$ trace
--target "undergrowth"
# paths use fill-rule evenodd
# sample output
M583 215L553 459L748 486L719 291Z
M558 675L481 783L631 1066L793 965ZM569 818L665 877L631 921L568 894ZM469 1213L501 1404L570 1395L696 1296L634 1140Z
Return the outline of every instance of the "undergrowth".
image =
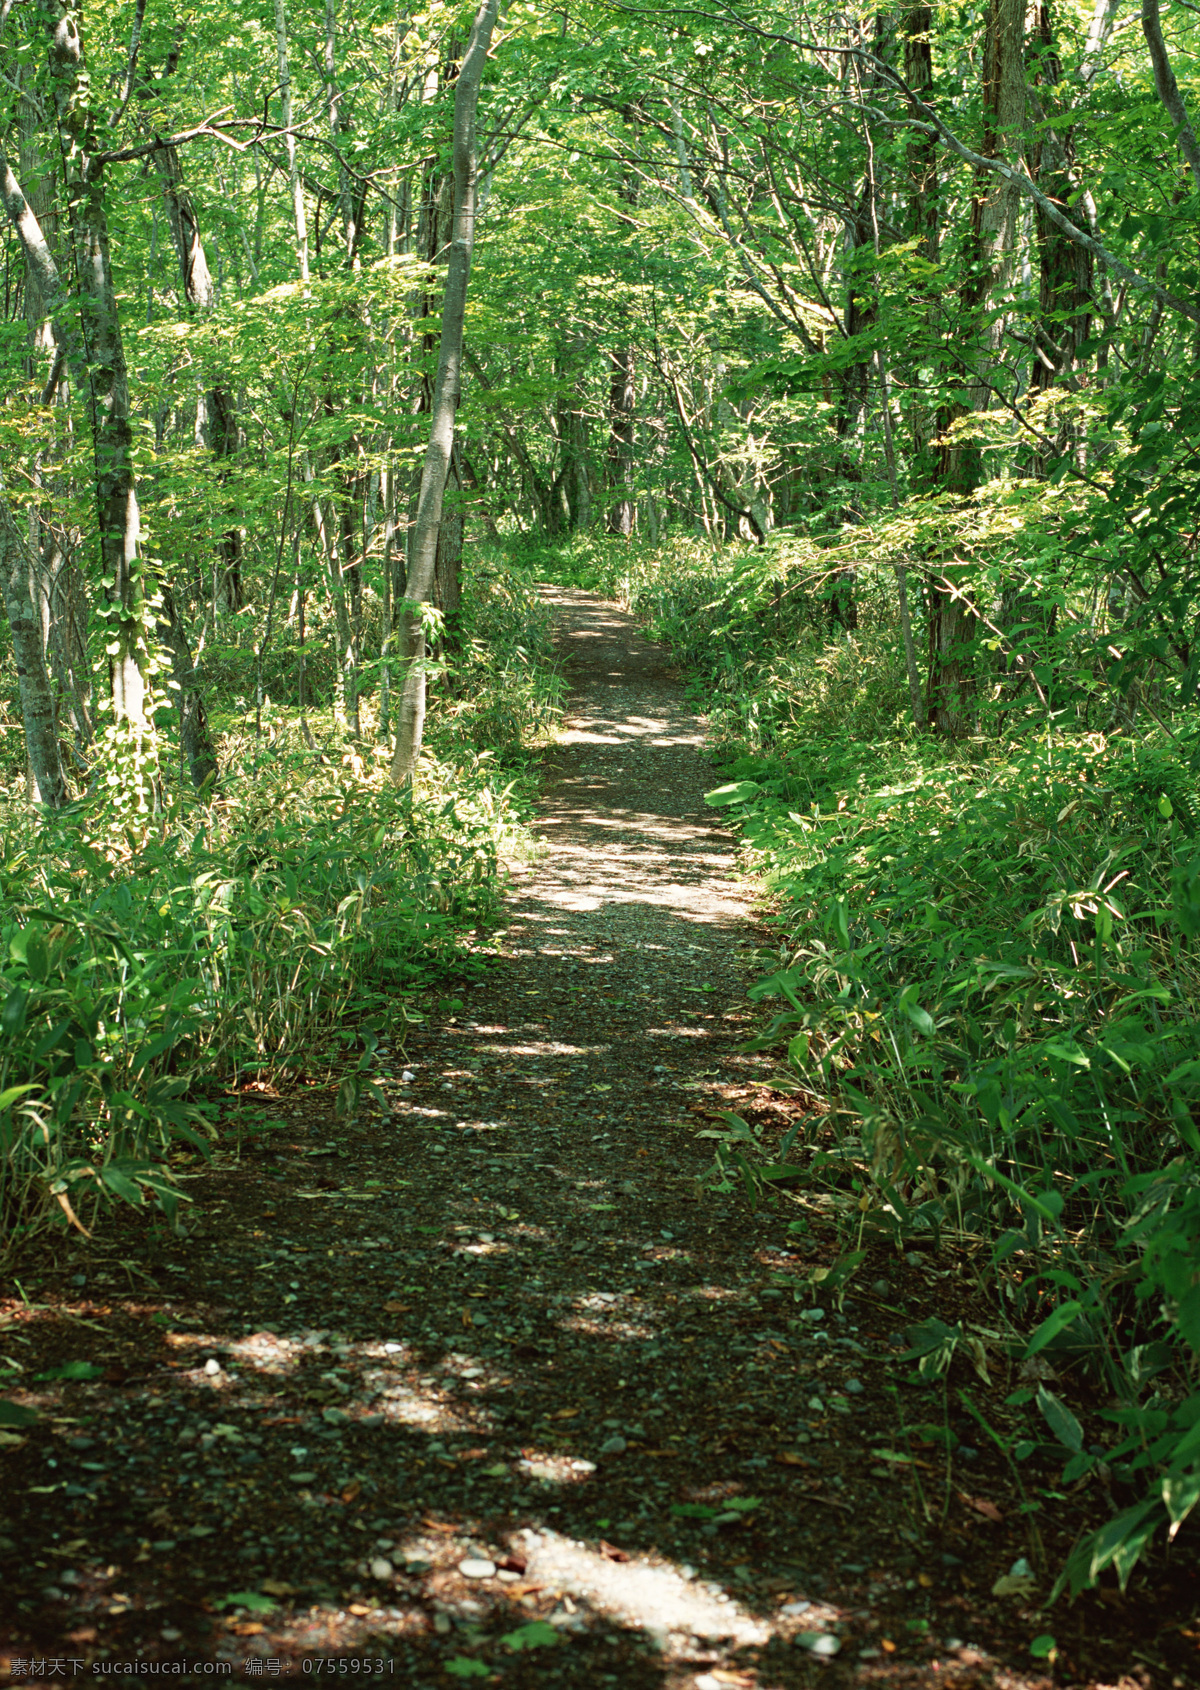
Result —
M163 1210L175 1225L182 1196L169 1167L175 1146L206 1150L215 1134L202 1098L205 1083L322 1064L345 1039L365 1040L419 1015L420 993L447 972L478 968L503 888L504 862L523 851L527 748L545 735L558 703L546 621L530 587L492 567L475 582L462 654L443 667L433 686L427 750L412 789L390 785L387 744L345 738L329 719L267 707L259 737L235 697L226 701L219 788L203 803L177 780L164 781L158 814L134 830L102 786L56 818L35 818L18 791L0 811L0 1252L9 1254L52 1226L91 1229L112 1200Z
M731 1115L718 1131L713 1183L763 1202L785 1181L855 1193L855 1239L837 1273L850 1278L872 1238L985 1249L997 1322L1039 1383L1008 1399L1016 1411L1028 1405L1067 1456L1063 1483L1092 1482L1111 1516L1076 1544L1055 1589L1082 1590L1112 1568L1122 1586L1150 1543L1174 1536L1200 1497L1200 962L1200 722L1192 709L1134 732L1082 664L1072 710L1037 709L1030 689L1018 711L1002 676L984 696L977 736L954 744L916 733L908 711L893 589L859 559L857 629L831 625L827 575L778 549L766 557L677 537L657 549L580 541L542 563L546 571L618 597L686 662L697 701L708 713L724 779L708 799L740 828L746 867L760 879L778 937L751 995L769 1013L755 1047L780 1053L781 1083L805 1109L780 1143ZM934 1316L912 1331L912 1355L926 1378L944 1374L971 1334ZM1086 1441L1083 1425L1047 1379L1099 1399L1104 1441Z

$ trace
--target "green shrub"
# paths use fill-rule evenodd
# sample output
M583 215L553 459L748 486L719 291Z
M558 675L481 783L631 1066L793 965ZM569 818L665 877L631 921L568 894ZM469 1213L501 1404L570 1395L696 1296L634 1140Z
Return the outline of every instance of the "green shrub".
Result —
M487 927L500 894L500 850L511 848L520 826L509 794L483 762L457 769L426 758L416 794L391 787L379 769L330 768L295 753L226 780L219 805L167 815L157 833L130 842L105 836L88 809L54 833L46 828L33 849L7 840L0 863L0 1144L0 1226L9 1245L58 1218L87 1226L104 1200L153 1201L173 1216L178 1199L166 1162L175 1141L206 1144L204 1120L189 1099L202 1076L312 1061L341 1020L403 1019L405 996L466 959L465 936Z
M623 599L688 667L720 748L724 780L709 799L740 827L747 867L760 878L779 934L773 967L750 992L771 1014L755 1046L779 1051L811 1110L779 1142L735 1116L706 1135L718 1141L713 1182L762 1201L784 1177L824 1181L852 1196L857 1245L844 1260L850 1273L866 1240L956 1237L989 1244L1000 1320L1015 1349L1097 1377L1109 1394L1110 1447L1085 1449L1077 1420L1048 1390L1023 1392L1067 1452L1066 1481L1109 1471L1141 1498L1077 1545L1059 1581L1078 1591L1112 1567L1123 1585L1149 1541L1176 1530L1200 1497L1200 946L1200 724L1186 711L1138 736L1070 616L1040 685L1071 705L1056 720L1029 686L1022 694L979 654L980 735L954 746L917 736L911 727L887 546L909 546L951 515L932 506L877 533L722 553L677 536L660 549L578 540L558 554L558 569ZM1004 539L1003 502L966 513L983 586L1025 568L996 551ZM831 625L825 582L837 556L857 568L858 627L850 633ZM1034 566L1060 568L1030 524L1018 532ZM1125 724L1121 734L1084 731L1088 715ZM947 1365L956 1329L930 1322Z

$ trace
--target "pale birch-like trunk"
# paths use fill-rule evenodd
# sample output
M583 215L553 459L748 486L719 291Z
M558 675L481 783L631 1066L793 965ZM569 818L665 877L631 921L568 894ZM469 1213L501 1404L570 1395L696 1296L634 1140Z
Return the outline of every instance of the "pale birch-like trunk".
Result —
M128 377L110 257L102 158L98 153L78 14L73 6L65 6L54 17L50 57L56 80L55 101L61 128L71 143L67 163L68 218L74 249L82 334L65 336L80 366L75 378L90 400L95 468L95 494L101 569L109 607L109 652L112 701L117 725L130 733L140 789L153 779L153 725L149 715L150 644L144 582L139 556L140 518L135 482Z
M298 266L301 282L308 282L310 278L306 211L298 164L295 138L292 128L292 107L286 12L283 0L275 0L275 17L281 117L284 133L295 234Z
M439 356L432 403L430 434L423 465L402 615L401 683L397 712L397 739L391 774L397 784L413 778L423 739L426 696L425 631L419 606L429 605L433 589L444 496L454 443L455 415L461 387L465 311L474 241L477 166L475 125L481 79L498 12L499 0L484 0L475 17L455 89L453 152L455 187L454 224L444 292Z

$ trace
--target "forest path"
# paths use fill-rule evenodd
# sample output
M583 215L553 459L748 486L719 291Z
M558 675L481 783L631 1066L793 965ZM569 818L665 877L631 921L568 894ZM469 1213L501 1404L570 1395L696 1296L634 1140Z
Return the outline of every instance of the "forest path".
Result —
M754 1014L744 1000L752 918L732 876L733 846L703 804L712 776L703 733L664 657L620 610L585 593L546 589L571 690L561 731L546 755L539 858L515 878L500 957L449 1020L395 1031L375 1063L390 1109L337 1123L327 1086L256 1098L286 1129L194 1176L204 1218L185 1243L134 1231L105 1252L82 1246L13 1309L11 1338L31 1376L54 1361L91 1362L94 1374L47 1386L44 1423L5 1453L8 1520L0 1519L0 1655L228 1662L239 1681L312 1672L333 1656L421 1690L494 1673L502 1686L637 1690L797 1690L806 1685L996 1685L997 1663L947 1636L955 1609L920 1523L919 1491L869 1459L866 1445L896 1438L887 1369L897 1324L860 1303L814 1307L806 1270L835 1258L838 1240L789 1236L786 1213L753 1216L738 1200L696 1193L710 1147L695 1134L718 1107L762 1119L780 1105L764 1086L766 1059L738 1053ZM988 1562L1011 1560L1009 1528L995 1527ZM1001 1667L1005 1686L1033 1682Z

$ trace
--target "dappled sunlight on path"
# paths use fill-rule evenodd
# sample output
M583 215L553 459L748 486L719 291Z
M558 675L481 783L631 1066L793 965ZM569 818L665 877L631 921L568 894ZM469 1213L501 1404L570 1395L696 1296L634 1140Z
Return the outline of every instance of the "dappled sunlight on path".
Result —
M281 1095L271 1149L194 1176L205 1216L189 1238L78 1253L82 1272L8 1306L8 1345L25 1362L44 1425L7 1452L11 1546L0 1594L0 1646L33 1684L35 1653L96 1661L192 1660L196 1678L226 1666L240 1681L302 1675L328 1659L425 1690L473 1677L517 1690L798 1690L808 1686L1033 1686L930 1618L941 1578L972 1554L979 1527L961 1528L958 1555L930 1556L919 1496L868 1448L892 1434L884 1381L895 1332L861 1305L818 1301L820 1247L786 1220L698 1190L714 1111L763 1108L767 1060L739 1049L751 1025L743 991L754 928L732 874L733 845L705 807L704 731L658 652L620 611L586 594L547 588L571 690L561 734L546 756L537 856L514 877L498 963L435 1023L395 1027L374 1056L375 1107L339 1124L326 1088ZM46 1356L97 1358L94 1374L34 1383Z

